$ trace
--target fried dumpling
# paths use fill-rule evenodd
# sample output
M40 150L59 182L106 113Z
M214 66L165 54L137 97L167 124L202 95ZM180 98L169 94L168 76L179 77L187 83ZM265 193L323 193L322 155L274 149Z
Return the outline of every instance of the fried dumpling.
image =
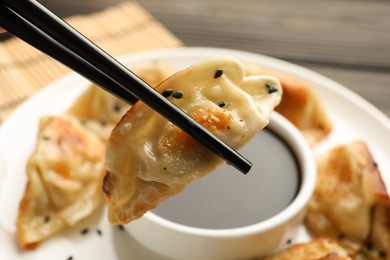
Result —
M79 118L82 122L84 126L92 131L105 141L110 134L114 126L126 112L130 106L118 98L101 88L95 85L92 85L76 100L68 110L66 114Z
M19 208L17 219L17 239L21 248L31 249L37 247L39 243L62 230L75 224L89 216L103 204L104 197L101 191L102 180L105 171L104 164L105 147L101 140L80 125L79 121L68 117L46 116L41 119L35 148L27 163L27 184Z
M264 69L253 65L248 65L247 72L248 75L254 74L261 75L271 75L276 77L280 80L283 90L283 97L279 105L274 109L284 116L300 130L310 145L313 146L327 136L332 130L332 123L316 92L308 83L302 80L269 70Z
M376 164L365 142L359 140L347 144L339 145L318 158L318 175L317 184L312 198L309 204L306 220L306 225L314 236L338 239L341 244L348 249L351 255L361 254L368 248L377 255L381 254L389 257L390 239L390 200Z
M334 240L327 239L321 238L323 239L316 239L309 242L297 244L286 249L282 251L276 253L272 255L261 259L262 260L353 260L348 255L347 251Z
M109 212L108 217L110 222L114 224L126 223L140 217L147 211L157 206L159 202L180 192L188 183L209 173L224 161L201 145L191 137L141 102L137 102L127 113L117 125L111 134L108 142L106 160L107 173L105 177L103 189L106 194ZM272 77L258 76L245 77L245 67L234 59L224 58L216 58L194 65L175 74L157 86L157 90L206 128L233 148L238 149L246 143L260 130L267 125L272 111L281 100L282 90L278 80Z
M150 85L150 86L155 87L159 84L164 80L173 74L176 70L175 68L174 68L169 64L165 62L161 61L154 61L154 62L146 64L140 64L136 66L132 66L130 69L139 77L144 81Z
M373 210L372 215L372 220L371 225L370 234L366 240L364 245L361 250L360 250L356 259L361 260L359 259L367 260L365 259L374 260L390 260L390 202L388 201L377 204Z
M67 113L82 120L84 126L91 130L104 140L107 139L115 125L131 106L120 99L96 85L92 85L76 100L68 110ZM172 67L164 63L156 62L156 63L141 65L132 68L132 71L143 80L150 85L154 87L166 78L170 76L174 71Z

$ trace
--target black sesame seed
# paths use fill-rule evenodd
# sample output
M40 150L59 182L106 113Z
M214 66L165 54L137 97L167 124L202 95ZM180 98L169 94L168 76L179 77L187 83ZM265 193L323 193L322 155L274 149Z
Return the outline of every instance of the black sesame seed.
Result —
M341 233L338 235L338 239L341 240L345 238L345 234Z
M124 226L122 225L118 225L118 229L121 231L124 231Z
M114 111L116 112L120 112L122 108L122 106L120 104L116 103L115 103L113 107Z
M227 129L230 129L230 126L227 126Z
M223 101L219 102L215 104L217 105L222 108L222 107L226 106L226 103Z
M70 256L66 259L69 260L73 260L73 256Z
M87 228L85 228L81 230L81 234L84 235L86 235L89 231L89 229Z
M266 83L266 86L268 90L268 93L271 94L278 91L278 89L273 85L269 83Z
M174 90L172 89L167 89L163 91L162 94L164 97L168 97L172 95L174 92Z
M167 170L167 167L162 168L165 170Z
M222 76L223 72L223 70L221 69L219 69L215 72L214 77L214 78L218 78Z
M387 253L384 251L380 251L379 253L379 257L383 259L385 259L387 257Z
M44 219L44 223L48 223L50 220L50 216L45 216Z
M367 243L365 246L365 248L369 251L373 249L374 247L373 243Z
M292 243L292 239L288 239L287 242L288 246L289 245Z
M102 231L99 229L97 229L97 234L100 236L102 236Z
M50 140L50 137L46 136L43 136L42 139L47 141Z
M101 126L106 126L107 122L103 120L101 120L100 123Z
M181 91L177 91L173 93L172 96L173 97L177 99L179 99L183 98L183 93Z

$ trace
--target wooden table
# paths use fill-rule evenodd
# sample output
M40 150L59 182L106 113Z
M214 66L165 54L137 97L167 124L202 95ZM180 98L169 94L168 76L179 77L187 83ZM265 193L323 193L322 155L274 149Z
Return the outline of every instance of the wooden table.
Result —
M360 95L376 106L388 116L390 115L390 2L383 0L305 0L151 0L138 0L140 4L188 46L203 46L229 48L253 52L271 56L299 64L327 76L344 85ZM43 4L62 16L97 11L120 2L122 0L86 0L82 1L70 0L41 0Z

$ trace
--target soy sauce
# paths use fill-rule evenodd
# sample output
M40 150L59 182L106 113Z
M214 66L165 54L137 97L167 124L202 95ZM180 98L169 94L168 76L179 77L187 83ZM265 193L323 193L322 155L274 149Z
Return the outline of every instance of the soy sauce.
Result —
M251 171L246 175L241 174L231 166L225 165L209 175L191 183L179 194L163 202L156 208L151 211L164 218L174 222L192 227L214 229L236 228L253 224L266 220L285 209L295 197L299 189L300 181L299 167L296 159L291 149L285 142L269 129L264 129L239 152L254 163Z

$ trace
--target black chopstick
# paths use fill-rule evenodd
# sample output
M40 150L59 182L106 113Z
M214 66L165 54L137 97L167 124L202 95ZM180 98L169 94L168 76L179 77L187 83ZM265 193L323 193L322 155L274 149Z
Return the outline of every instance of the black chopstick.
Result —
M141 100L149 106L161 114L232 165L245 174L251 169L251 163L241 155L218 139L176 106L140 79L134 74L71 27L44 7L35 1L21 0L16 1L12 0L0 0L0 25L24 40L25 39L31 41L33 46L40 46L39 49L50 55L66 65L79 72L96 83L114 93L122 98L131 96ZM42 43L33 37L24 37L33 31L37 39L42 39L52 47L55 46L52 51L45 47L41 47ZM77 66L73 64L77 60ZM99 74L98 78L95 74ZM134 103L133 99L130 103ZM66 59L61 56L66 56ZM18 25L11 25L14 23Z

